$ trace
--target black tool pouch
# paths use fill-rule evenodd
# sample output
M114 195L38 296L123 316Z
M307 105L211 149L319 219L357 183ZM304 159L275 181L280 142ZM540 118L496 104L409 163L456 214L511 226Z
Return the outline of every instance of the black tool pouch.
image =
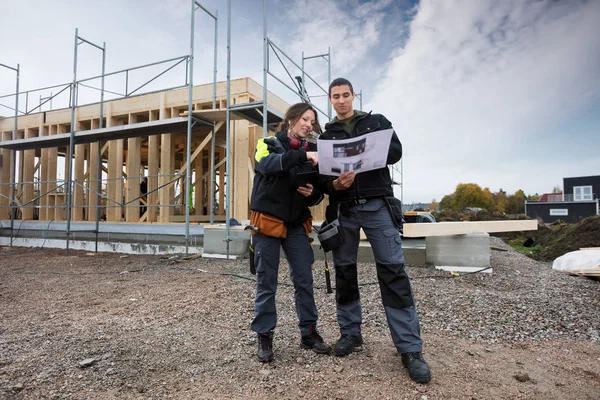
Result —
M390 212L395 225L402 234L404 221L403 216L402 207L402 203L399 199L390 196L384 198Z
M345 242L341 224L339 220L339 205L337 205L337 218L332 220L331 222L325 221L317 233L317 237L324 251L328 252L341 246Z

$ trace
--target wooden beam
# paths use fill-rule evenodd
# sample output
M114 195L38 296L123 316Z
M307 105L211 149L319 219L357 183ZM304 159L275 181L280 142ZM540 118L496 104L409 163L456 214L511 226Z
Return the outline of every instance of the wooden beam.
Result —
M84 206L84 171L86 147L89 147L85 144L79 144L75 146L73 182L73 188L72 219L74 221L82 221L84 212L83 206ZM78 120L78 113L76 113L75 120L75 131L81 131L81 125Z
M170 217L174 212L174 208L169 206L174 193L174 185L168 185L167 183L172 180L175 169L174 163L175 159L175 139L172 134L167 133L161 135L160 156L160 184L161 188L158 195L160 204L159 213L159 222L169 222ZM170 110L166 106L164 92L160 102L159 119L170 118Z
M195 215L204 215L204 180L200 178L204 173L204 151L200 152L200 156L195 159L195 176L196 178L193 184L195 197L194 198L194 203Z
M206 172L200 177L195 180L194 179L193 185L195 185L201 180L208 179L210 174L210 170ZM224 159L216 163L214 169L216 171L227 161ZM181 193L180 193L172 200L176 201L180 199L181 195ZM215 189L215 193L219 192Z
M34 183L33 185L34 177L35 150L24 150L23 166L23 182L30 182L23 185L23 192L22 203L26 203L30 201L34 198ZM34 203L31 203L21 210L23 220L29 220L34 218ZM25 138L31 138L36 136L31 128L25 128Z
M147 196L149 204L158 204L158 192L154 191L158 188L159 179L158 177L159 171L159 164L160 154L159 150L160 140L160 135L154 135L149 137L148 142L148 196ZM158 207L154 206L149 206L146 213L148 222L156 222L158 210ZM151 110L150 115L150 120L154 120L155 114Z
M128 175L126 189L126 203L128 203L125 210L126 222L137 222L140 217L140 203L138 197L141 195L140 188L141 179L137 177L140 175L141 159L140 155L141 149L141 138L129 138L128 141L127 160L126 169ZM135 115L129 114L129 124L137 123L137 118Z
M42 195L48 191L47 172L49 164L48 161L48 149L41 149L40 156L38 163L39 169L39 177L40 185L39 187L40 193L38 194ZM45 195L40 198L39 202L40 206L39 211L39 220L48 220L48 214L50 210L48 208L49 197ZM44 125L44 118L43 113L40 113L39 122L39 136L48 136L49 132L49 127Z
M517 221L482 221L460 222L417 223L404 223L403 237L449 236L448 235L501 232L524 231L532 231L537 230L537 220L521 220Z
M236 201L230 202L231 210L231 216L239 221L250 218L250 198L248 197L249 187L251 187L250 176L248 172L248 161L253 155L249 155L249 140L250 136L249 127L249 122L245 120L233 122L233 126L231 140L233 151L231 155L232 165L232 175L236 178L232 181L231 192L231 197ZM248 96L241 96L236 99L236 104L249 102Z
M58 156L58 149L55 147L48 149L48 160L47 158L48 165L47 174L45 179L48 181L48 191L56 189L57 185L56 180L57 180ZM52 219L59 220L57 217L57 208L49 208L47 214L47 218ZM58 198L55 194L48 197L48 206L51 207L57 206L56 202ZM49 125L49 135L53 135L57 134L58 130L58 125Z
M195 159L206 146L210 141L213 135L212 130L203 140L200 144L194 151L191 156L190 160L190 164L192 164ZM221 120L220 122L216 124L215 133L216 131L217 133L224 123ZM186 172L187 168L186 162L179 171L180 174L184 174Z
M218 204L219 206L218 215L225 215L224 194L225 196L225 166L223 162L219 168L219 181ZM219 148L219 160L225 161L225 153L226 149Z
M101 180L101 169L98 168L98 149L99 143L95 142L89 144L89 154L88 159L89 163L89 167L86 174L83 179L87 180L86 185L88 189L87 194L87 203L88 207L86 213L87 221L95 221L96 217L96 208L98 205L97 186L98 180ZM91 129L97 129L99 126L99 119L92 119L91 124Z
M11 181L12 161L12 157L14 156L14 152L10 150L2 148L0 151L0 156L2 161L0 167L0 194L3 196L0 196L0 219L10 219L10 209L3 207L8 207L10 204L11 184L14 183ZM3 141L11 140L12 136L12 132L0 132L0 138Z

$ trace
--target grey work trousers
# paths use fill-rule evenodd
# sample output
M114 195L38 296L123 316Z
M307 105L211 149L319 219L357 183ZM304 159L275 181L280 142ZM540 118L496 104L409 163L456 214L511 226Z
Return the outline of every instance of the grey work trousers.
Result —
M314 261L314 254L308 237L303 226L289 227L286 238L276 238L257 234L253 236L253 240L257 282L257 288L255 304L254 318L251 324L251 329L259 334L269 332L276 327L277 319L275 298L278 281L278 273L280 257L280 248L282 247L289 265L291 278L294 288L295 307L299 321L298 325L302 336L310 334L310 326L316 326L318 317L313 291L313 282L312 265Z
M371 245L374 254L382 300L393 342L400 353L422 351L419 318L414 305L414 298L408 276L405 270L400 234L393 221L386 202L383 198L374 198L361 205L354 206L339 216L343 230L345 241L343 245L333 251L333 258L336 271L336 290L337 318L341 334L359 335L361 331L362 313L358 287L357 268L357 255L360 238L360 228L362 227Z

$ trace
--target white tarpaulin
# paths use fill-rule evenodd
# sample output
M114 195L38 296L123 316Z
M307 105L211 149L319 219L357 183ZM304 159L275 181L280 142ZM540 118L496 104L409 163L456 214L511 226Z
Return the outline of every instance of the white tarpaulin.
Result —
M568 271L590 269L600 266L600 250L579 250L564 254L564 255L554 260L552 267L554 269L564 271Z

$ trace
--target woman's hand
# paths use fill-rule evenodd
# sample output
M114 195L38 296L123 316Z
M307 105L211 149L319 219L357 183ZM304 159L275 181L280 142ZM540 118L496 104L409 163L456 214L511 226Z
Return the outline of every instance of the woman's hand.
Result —
M307 183L306 186L301 186L297 188L297 191L304 196L307 197L311 195L313 191L313 185L309 183Z
M318 153L316 152L306 152L306 156L308 161L311 161L313 166L317 164L318 164Z

